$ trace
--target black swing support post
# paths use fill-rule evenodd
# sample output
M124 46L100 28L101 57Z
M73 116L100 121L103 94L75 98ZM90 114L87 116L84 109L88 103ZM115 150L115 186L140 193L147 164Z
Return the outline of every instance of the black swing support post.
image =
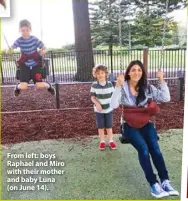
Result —
M60 102L59 89L59 82L57 82L55 83L56 95L56 108L59 109L60 109Z
M183 91L184 81L184 77L182 71L178 71L177 76L178 74L177 87L177 99L178 101L182 101L183 99Z

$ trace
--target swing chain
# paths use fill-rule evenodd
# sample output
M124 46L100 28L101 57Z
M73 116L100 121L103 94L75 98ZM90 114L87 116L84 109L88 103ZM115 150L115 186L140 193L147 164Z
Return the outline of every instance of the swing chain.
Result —
M122 42L122 17L121 12L122 14L121 5L121 0L120 0L119 5L119 39L120 55L120 72L122 75L123 71L123 65L122 50L122 45L123 47ZM123 106L121 105L121 117L120 121L121 127L122 132L124 132L123 123L124 123L123 118ZM123 103L123 88L121 88L121 104Z
M123 71L123 66L122 51L122 23L121 8L121 0L120 0L119 7L119 40L120 54L120 73L124 72Z
M10 51L11 48L5 35L3 31L1 29L2 34L7 45ZM19 67L15 57L13 53L10 54L10 55L13 60L14 61L17 68Z
M169 0L166 0L166 7L165 11L166 9L165 16L163 24L163 27L162 32L163 30L162 41L162 46L160 58L159 70L161 70L163 66L164 60L164 46L166 33L167 23L167 18L168 10Z

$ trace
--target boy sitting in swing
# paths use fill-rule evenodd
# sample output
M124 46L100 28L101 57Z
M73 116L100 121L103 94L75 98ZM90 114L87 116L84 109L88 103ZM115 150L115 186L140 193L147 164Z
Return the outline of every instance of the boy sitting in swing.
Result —
M28 88L28 84L31 79L32 79L37 88L46 88L50 94L55 95L55 89L50 83L42 81L42 74L41 70L42 62L42 56L44 56L45 55L47 51L42 41L40 41L37 37L30 35L31 31L31 23L27 20L22 20L21 22L20 20L19 28L22 36L17 39L14 43L9 50L9 54L13 52L13 49L20 48L21 52L21 56L17 63L19 65L20 71L20 83L16 85L15 89L14 90L14 94L16 97L19 96L22 90L26 90ZM37 49L38 47L40 50L40 55Z

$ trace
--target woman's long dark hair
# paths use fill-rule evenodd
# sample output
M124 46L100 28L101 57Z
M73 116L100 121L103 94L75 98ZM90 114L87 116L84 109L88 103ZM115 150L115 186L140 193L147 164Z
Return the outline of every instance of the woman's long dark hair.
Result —
M145 91L147 87L147 77L146 72L144 66L142 62L138 60L135 60L131 61L127 68L125 75L125 81L129 81L130 79L129 73L131 69L134 65L138 65L141 68L142 72L142 76L140 80L138 82L135 88L135 89L138 93L138 95L136 99L136 103L137 105L146 98L145 95Z

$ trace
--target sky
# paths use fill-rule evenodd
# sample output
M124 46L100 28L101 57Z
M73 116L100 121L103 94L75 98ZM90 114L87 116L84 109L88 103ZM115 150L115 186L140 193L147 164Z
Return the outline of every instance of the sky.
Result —
M27 19L31 22L32 26L32 35L36 36L44 42L47 48L60 48L64 45L74 43L74 29L72 7L72 0L11 0L10 18L2 18L2 30L10 46L20 35L18 26L19 25L19 21L23 19ZM187 21L186 13L186 9L178 11L176 11L171 15L175 16L175 20L179 22L186 27L186 19ZM7 49L7 45L3 37L2 40L2 49Z
M72 7L71 0L11 0L11 18L2 18L2 30L8 41L9 45L10 45L20 36L19 31L19 21L23 19L27 19L31 22L32 26L32 35L34 35L41 39L45 43L47 47L61 47L66 44L73 43L74 41L74 29L73 20ZM5 42L4 38L2 38L2 49L5 49L7 46Z

